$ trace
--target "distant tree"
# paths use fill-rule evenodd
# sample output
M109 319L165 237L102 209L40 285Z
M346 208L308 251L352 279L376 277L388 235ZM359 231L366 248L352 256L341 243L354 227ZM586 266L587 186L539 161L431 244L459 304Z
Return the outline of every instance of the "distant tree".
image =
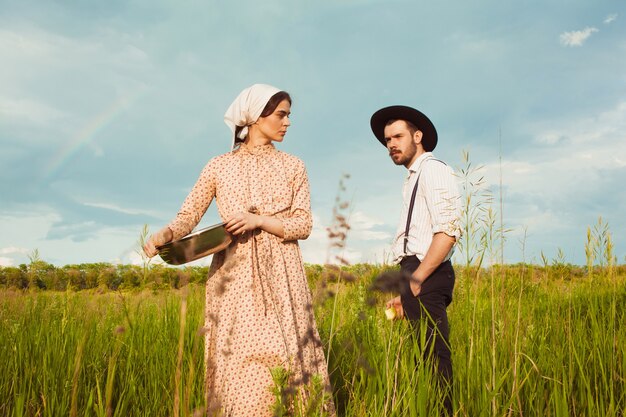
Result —
M53 290L64 290L67 288L67 284L69 280L68 272L66 266L61 268L56 268L53 274L48 275L46 283L46 289Z
M5 286L9 288L26 289L28 286L28 278L25 272L21 268L17 267L0 267L0 273L3 277L3 281Z
M115 282L120 279L120 277L117 269L114 265L107 264L108 266L101 268L99 268L95 271L97 274L95 282L91 283L89 284L94 286L90 288L95 288L101 285L107 285L111 282Z
M204 267L200 266L194 266L192 267L187 267L183 270L188 274L188 282L193 283L199 283L204 284L207 279L209 268L205 266Z
M71 285L72 289L77 290L82 290L87 288L86 283L86 271L82 269L77 268L71 270L69 276L69 285Z
M112 289L116 289L121 286L124 288L135 288L141 286L142 276L143 276L141 268L135 265L119 265L117 270L118 274L114 277L107 273L106 276L111 280L106 283L108 288Z
M53 274L55 270L55 266L44 261L40 258L39 251L36 249L28 255L30 262L27 268L27 275L29 283L28 285L31 289L35 288L42 289L46 288L45 284L47 280L47 276Z

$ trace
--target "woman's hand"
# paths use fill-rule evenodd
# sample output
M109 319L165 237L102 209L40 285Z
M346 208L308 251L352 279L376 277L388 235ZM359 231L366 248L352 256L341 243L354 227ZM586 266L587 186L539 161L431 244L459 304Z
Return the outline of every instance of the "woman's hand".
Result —
M151 235L146 242L143 247L144 252L150 259L158 253L156 246L161 246L171 241L173 237L172 231L166 226L157 232Z
M400 296L398 296L388 301L386 305L387 308L393 308L395 311L395 319L400 319L404 317L404 314Z
M252 213L246 212L239 212L233 216L226 222L225 227L228 232L234 235L241 235L246 232L253 231L258 228L262 226L261 216Z

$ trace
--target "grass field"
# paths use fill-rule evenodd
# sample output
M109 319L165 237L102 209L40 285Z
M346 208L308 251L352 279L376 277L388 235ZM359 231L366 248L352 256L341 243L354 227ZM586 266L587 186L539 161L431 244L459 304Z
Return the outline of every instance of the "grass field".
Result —
M204 286L193 284L178 290L93 291L0 291L0 416L181 416L201 415L203 408L203 342L201 332L204 303ZM457 416L626 416L626 275L623 268L596 269L590 274L529 265L519 265L487 269L458 269L454 300L449 309L455 378L453 397ZM323 287L335 294L324 298L315 305L318 324L327 351L335 401L341 416L436 416L439 395L431 382L430 368L413 358L420 357L418 342L411 338L405 321L387 322L382 309L387 295L370 291L370 284L382 271L380 266L356 265L344 269L355 281L327 282L324 267L308 266L313 293Z

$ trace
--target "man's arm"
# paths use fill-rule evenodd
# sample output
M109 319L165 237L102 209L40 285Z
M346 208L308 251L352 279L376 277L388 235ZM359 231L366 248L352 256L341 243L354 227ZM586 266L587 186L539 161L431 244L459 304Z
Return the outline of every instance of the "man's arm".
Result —
M413 272L410 284L413 295L418 296L421 291L421 287L423 283L440 265L448 254L456 242L456 238L441 232L434 234L432 242L424 258L417 269Z
M413 273L411 279L410 284L413 295L417 297L420 293L422 284L443 261L456 241L456 238L448 235L440 231L433 236L433 240L426 254L424 259ZM400 295L387 302L386 307L395 309L397 318L402 318L404 315Z
M413 272L410 284L412 292L415 296L419 295L422 285L439 266L450 252L461 233L459 222L461 209L460 204L460 196L457 181L452 170L446 164L432 163L421 172L424 179L424 195L432 221L433 239L425 255L418 268Z

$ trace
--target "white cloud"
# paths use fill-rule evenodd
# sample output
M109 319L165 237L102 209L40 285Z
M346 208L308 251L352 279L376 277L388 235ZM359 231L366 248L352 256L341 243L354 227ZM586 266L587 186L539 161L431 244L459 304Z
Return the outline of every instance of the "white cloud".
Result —
M542 143L548 145L555 145L563 142L567 140L567 137L562 136L562 132L548 131L541 135L536 138L538 143Z
M31 250L25 248L19 247L9 246L11 247L0 248L0 255L9 255L7 256L0 256L0 266L13 266L17 264L26 259Z
M346 240L346 247L336 251L332 251L326 229L329 225L314 212L313 217L314 227L308 239L300 241L304 262L318 264L337 263L335 256L339 256L351 263L383 263L389 261L389 250L391 245L392 233L381 229L385 226L389 226L388 222L376 218L362 211L353 211L347 220L351 227Z
M615 164L619 167L626 167L626 160L623 160L617 156L613 156L615 157L613 159Z
M31 251L29 249L17 247L8 247L0 249L0 255L17 254L27 254Z
M354 248L347 247L341 252L341 257L351 264L354 264L358 263L363 262L364 254L363 252ZM333 263L339 263L337 262L330 262Z
M143 265L144 263L144 258L135 250L131 251L129 251L123 259L126 261L122 263L128 264L135 265Z
M459 47L462 52L469 55L480 54L482 56L487 56L498 55L506 48L506 44L499 38L488 38L464 31L454 32L445 37L445 41L452 46Z
M518 154L514 159L506 158L502 163L506 226L514 229L513 236L519 235L525 225L528 229L529 237L541 240L543 249L570 244L579 237L581 243L584 238L584 228L595 221L594 216L612 217L615 223L621 218L618 207L612 207L596 197L610 186L606 181L623 172L626 152L626 102L622 102L611 109L589 117L566 121L556 126L551 122L545 126L539 126L534 129L534 145L531 152ZM500 167L497 162L485 164L484 175L491 189L498 190ZM620 190L608 188L607 197L613 197L618 204L625 205L623 194ZM567 138L567 141L552 143L545 138ZM569 232L569 241L562 238ZM581 236L572 234L572 229Z
M10 214L0 213L0 229L4 231L0 237L0 254L4 260L4 265L17 265L21 263L28 263L28 255L36 249L42 249L42 239L49 226L57 217L54 215L39 213L33 213L27 208L23 208L22 212L18 214Z
M52 56L54 51L53 45L63 38L49 32L46 36L33 36L35 32L42 35L41 31L32 32L28 34L24 32L19 33L7 30L0 30L0 51L8 53L11 52L25 56Z
M118 227L97 226L95 230L91 230L91 226L85 222L68 223L60 226L59 222L63 221L61 215L50 206L24 207L18 213L0 213L0 230L4 230L0 237L0 256L11 258L13 265L28 263L28 255L36 248L44 261L59 265L96 262L116 262L120 261L124 263L136 262L135 257L130 254L136 251L138 235L142 225ZM76 234L85 234L85 240L76 239ZM59 229L63 232L69 232L68 235L60 236ZM49 234L58 235L53 239L46 238Z
M69 38L53 32L31 27L22 27L19 33L6 30L0 30L0 52L13 59L7 61L11 63L14 70L25 70L25 64L36 64L46 63L54 67L66 68L78 62L92 68L93 62L80 62L80 58L93 58L96 62L120 68L150 67L149 56L143 49L136 45L143 40L139 34L134 37L111 30L103 32L94 31L91 37L83 38L84 37ZM28 71L23 75L31 75L37 72Z
M14 262L12 258L2 257L0 257L0 266L5 267L9 267L14 265Z
M55 224L50 228L46 237L47 239L56 240L70 238L77 242L83 242L88 240L94 238L100 227L94 220L88 220L90 221L72 222L66 223L62 222Z
M30 124L48 124L62 118L64 114L56 109L39 101L22 98L0 97L0 118L4 118L13 122L21 120Z
M118 111L127 109L133 101L147 91L152 67L148 54L136 45L142 39L111 31L95 31L90 36L71 38L38 28L29 26L20 28L19 32L0 29L0 54L3 58L3 64L0 68L0 88L3 92L0 102L0 118L10 122L26 124L30 128L41 125L45 127L52 124L54 129L46 136L51 140L71 134L82 134L104 122ZM54 85L66 78L70 81L57 87L65 92L61 94L51 94L50 89L40 87ZM85 101L74 96L80 91L85 91L82 96L91 98Z
M118 206L114 204L106 203L100 203L92 202L94 203L84 202L83 205L90 207L100 208L122 213L132 215L138 215L155 216L155 213L149 211L143 210L133 209L129 209Z
M598 29L594 27L588 27L584 29L579 31L564 32L560 36L560 43L565 46L580 46L590 37L593 32L598 32Z
M611 14L607 16L604 21L605 24L609 24L616 20L618 15L616 14Z
M327 225L323 223L322 219L314 212L312 213L313 217L313 229L308 239L299 242L302 252L304 263L323 264L328 262L328 239L326 229Z
M385 231L373 230L374 228L385 225L385 222L379 219L372 218L362 211L357 211L352 214L348 220L351 226L351 238L358 241L363 240L387 240L391 238L391 234Z

